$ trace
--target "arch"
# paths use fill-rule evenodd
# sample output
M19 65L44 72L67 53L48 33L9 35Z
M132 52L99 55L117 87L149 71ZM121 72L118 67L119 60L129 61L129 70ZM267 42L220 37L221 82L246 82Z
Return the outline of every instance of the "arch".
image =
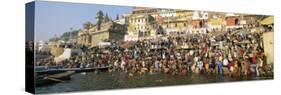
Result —
M202 28L203 26L203 22L201 20L199 23L199 27Z
M235 18L235 25L238 25L239 23L239 19L237 18Z

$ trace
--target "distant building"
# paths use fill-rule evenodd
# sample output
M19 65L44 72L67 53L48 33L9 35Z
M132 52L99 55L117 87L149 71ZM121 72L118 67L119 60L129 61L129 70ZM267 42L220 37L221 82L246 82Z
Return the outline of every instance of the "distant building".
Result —
M129 16L132 14L123 14L122 14L120 19L119 17L119 19L114 21L115 23L124 25L128 25L129 21Z
M208 14L209 13L205 12L194 11L192 18L192 22L191 23L192 25L191 30L192 28L192 33L206 33L207 29L208 29L207 24L208 26L207 22L208 24L207 20L208 22Z
M226 24L226 29L227 29L242 28L243 26L242 27L240 20L241 22L241 17L242 16L231 13L228 13L228 15L227 13L225 18Z
M35 44L36 48L37 51L40 52L49 52L50 50L48 46L47 42L40 40L42 41L39 41Z
M176 17L177 13L176 11L178 10L172 9L158 9L158 14L163 17L166 18L171 18Z
M211 12L209 12L208 23L208 28L210 31L214 30L218 31L222 31L224 26L225 26L226 22L224 18L225 18L225 14L221 13Z
M158 9L156 8L140 7L133 7L132 15L133 14L153 14L158 12Z
M194 13L192 17L192 24L193 28L204 28L204 27L206 24L206 22L208 18L208 13L202 12L194 11Z
M258 26L262 23L259 22L268 16L261 15L257 15L245 14L243 15L242 16L242 21L241 22L243 23L240 23L244 26L243 27L247 28L260 27Z
M160 22L160 24L165 31L166 36L167 35L171 35L184 34L188 29L189 27L190 29L190 23L192 19L192 15L193 13L192 11L184 10L169 10L167 11L171 14L169 15L167 15L162 18L164 18L162 22L161 24Z
M89 30L85 29L84 29L78 33L78 44L81 45L93 47L98 46L100 42L102 42L106 40L113 41L120 41L124 40L124 38L126 31L126 26L112 21L110 21L108 22L102 23L101 28L100 30L97 30L96 26L91 27Z
M130 24L128 30L128 34L126 37L126 39L137 40L139 39L155 37L159 35L166 35L171 36L173 35L184 34L189 31L189 28L191 28L191 24L193 13L193 11L185 10L170 9L150 8L142 8L136 7L138 8L135 8L129 22ZM155 23L152 24L151 21L147 22L146 19L145 15L150 16L152 16Z
M174 20L168 21L166 20L162 25L163 29L165 30L165 34L168 35L174 35L183 34L188 28L188 21L186 20Z
M125 40L128 41L133 41L141 39L144 39L151 36L151 32L154 28L154 24L155 25L157 24L154 18L150 15L142 14L144 15L131 15L129 19L129 22L127 34Z
M131 14L120 14L121 18L115 20L110 22L102 23L101 30L97 30L96 26L92 25L90 29L84 29L79 33L78 42L79 44L87 46L96 46L100 42L107 40L115 40L134 41L146 39L150 39L163 36L174 36L187 35L191 33L205 33L215 31L226 31L227 29L242 28L246 26L250 26L254 27L259 24L256 23L260 18L254 15L247 15L228 13L209 12L184 10L174 9L150 8L144 7L134 7Z

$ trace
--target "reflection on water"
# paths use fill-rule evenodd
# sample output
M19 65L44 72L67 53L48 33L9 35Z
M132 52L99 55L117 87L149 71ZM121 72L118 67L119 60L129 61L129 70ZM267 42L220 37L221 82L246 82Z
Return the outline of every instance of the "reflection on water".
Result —
M114 73L102 72L98 74L96 74L92 72L84 74L82 74L78 73L71 76L72 79L63 83L60 83L52 85L47 86L39 87L36 88L36 93L48 93L65 92L76 91L95 90L114 89L121 88L125 88L146 87L156 86L175 85L192 84L203 83L224 82L234 81L251 80L256 80L273 79L273 77L245 77L235 78L223 76L205 75L194 75L196 74L184 76L176 75L165 74L143 75L137 75L129 77L128 74L124 73Z

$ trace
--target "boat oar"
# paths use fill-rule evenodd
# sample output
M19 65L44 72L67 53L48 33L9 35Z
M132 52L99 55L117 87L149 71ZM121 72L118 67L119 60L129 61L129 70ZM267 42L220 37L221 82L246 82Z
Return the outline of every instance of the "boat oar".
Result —
M58 79L49 77L45 77L45 79L47 79L58 82L65 82L62 80Z

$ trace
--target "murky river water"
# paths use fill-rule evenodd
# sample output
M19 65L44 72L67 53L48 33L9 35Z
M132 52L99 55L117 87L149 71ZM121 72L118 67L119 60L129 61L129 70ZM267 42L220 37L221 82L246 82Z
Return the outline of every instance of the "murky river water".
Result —
M114 73L102 72L98 74L92 73L94 72L90 72L85 74L77 73L71 76L71 80L65 81L65 82L47 86L37 87L36 89L36 93L56 93L60 92L81 91L94 90L115 89L125 88L146 87L157 86L176 85L193 84L204 83L225 82L236 81L251 80L255 80L274 79L271 77L247 77L235 78L210 75L196 75L196 74L184 76L176 75L165 74L143 75L136 75L132 77L128 77L128 75L124 73Z

